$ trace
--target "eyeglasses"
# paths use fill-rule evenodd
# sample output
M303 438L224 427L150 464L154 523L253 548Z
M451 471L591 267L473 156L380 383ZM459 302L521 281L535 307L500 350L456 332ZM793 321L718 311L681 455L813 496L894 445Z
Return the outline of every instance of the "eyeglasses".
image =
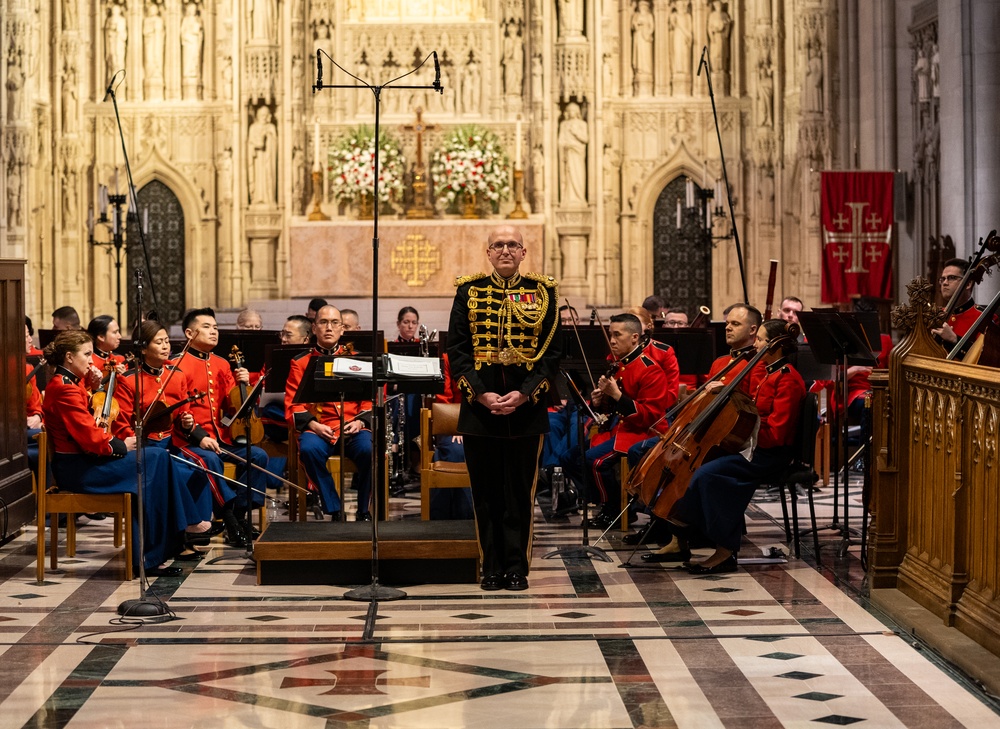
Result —
M339 320L320 319L315 322L316 325L321 328L329 327L332 328L336 328L343 327L343 322Z
M939 283L952 282L960 281L962 278L962 276L954 275L947 275L945 276L941 276L938 280Z
M523 247L523 244L516 242L503 242L497 241L488 246L489 250L497 253L502 252L505 247L512 252L520 251Z

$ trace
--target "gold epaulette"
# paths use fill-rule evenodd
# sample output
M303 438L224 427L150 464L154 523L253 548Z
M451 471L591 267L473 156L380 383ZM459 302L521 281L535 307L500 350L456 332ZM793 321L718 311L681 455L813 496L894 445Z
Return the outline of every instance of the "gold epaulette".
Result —
M471 282L485 277L489 275L484 272L479 272L474 274L473 274L456 278L455 283L456 288L462 286L463 284Z
M531 272L523 273L521 277L551 286L556 287L557 283L554 277Z

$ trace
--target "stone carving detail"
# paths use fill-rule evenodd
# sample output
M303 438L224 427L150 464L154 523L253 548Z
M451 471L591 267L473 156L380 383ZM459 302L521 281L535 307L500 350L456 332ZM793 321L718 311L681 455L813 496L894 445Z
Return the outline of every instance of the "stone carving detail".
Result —
M520 97L523 89L524 49L521 33L514 23L507 23L504 31L501 63L503 67L503 81L505 95Z
M204 28L197 4L192 2L185 5L184 16L180 27L181 41L182 99L200 99L202 95L202 72L204 37Z
M122 5L112 2L110 5L104 26L105 46L105 64L106 78L110 79L116 72L125 68L128 37L128 31Z
M7 195L7 225L12 228L17 228L23 225L21 202L22 193L21 166L16 159L10 158L7 167L6 187Z
M276 20L277 4L276 0L249 0L248 4L249 14L249 35L251 42L270 44L275 43L276 33Z
M558 35L559 39L577 38L583 35L584 27L584 0L557 0L558 28Z
M10 54L7 63L7 74L6 87L8 94L8 121L13 122L22 121L24 116L25 100L25 74L22 66L23 60L23 55L19 49Z
M276 191L277 159L278 147L277 130L272 118L271 109L266 105L261 105L256 110L253 121L249 127L247 137L247 173L249 200L251 205L271 206L277 203Z
M650 0L640 0L633 14L631 23L632 39L632 47L631 62L633 74L633 92L635 96L644 96L651 95L653 90L654 29L655 23Z
M760 59L757 68L757 116L761 126L769 127L773 125L774 81L770 55L769 53Z
M691 90L693 23L691 5L687 0L673 0L669 20L669 27L671 34L671 49L673 91L674 95L689 95Z
M161 5L151 1L146 7L146 15L143 22L144 95L146 99L155 100L163 100L163 81L165 25L161 12Z
M733 21L721 0L713 0L712 9L709 15L707 28L709 40L710 58L714 81L722 95L730 95L730 38Z
M560 171L560 204L565 205L585 205L587 201L587 148L589 137L588 124L582 117L579 105L571 101L565 107L562 121L560 122L557 141Z

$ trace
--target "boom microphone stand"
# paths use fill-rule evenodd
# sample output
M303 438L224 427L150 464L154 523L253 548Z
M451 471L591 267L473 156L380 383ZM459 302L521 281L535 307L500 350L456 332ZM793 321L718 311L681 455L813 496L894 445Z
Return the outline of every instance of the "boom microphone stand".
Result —
M373 178L373 192L374 208L372 249L373 253L372 276L373 283L372 304L372 368L371 399L373 410L373 435L378 432L377 424L385 418L384 397L379 381L377 364L379 360L377 331L379 290L379 207L380 108L382 91L390 86L398 90L432 90L443 94L443 87L440 80L440 67L436 50L415 68L381 85L368 83L340 66L330 55L321 49L316 49L317 77L313 92L329 89L351 89L356 90L360 87L370 90L374 98L374 142L375 148ZM375 515L371 522L372 528L372 584L349 591L343 596L351 600L371 602L397 600L407 597L404 591L380 585L378 579L378 494L382 478L379 455L380 451L373 442L372 455L372 510ZM398 81L415 72L433 56L436 80L430 85L393 85ZM323 84L322 56L326 56L334 66L355 80L359 84Z

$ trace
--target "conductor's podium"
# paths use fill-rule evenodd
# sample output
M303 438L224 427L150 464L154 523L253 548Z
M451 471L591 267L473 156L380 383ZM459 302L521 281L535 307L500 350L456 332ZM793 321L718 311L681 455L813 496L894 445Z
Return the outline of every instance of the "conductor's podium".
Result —
M315 584L344 585L362 585L370 583L372 563L371 522L272 522L255 542L254 555L257 565L257 582L262 585ZM379 521L379 579L382 584L401 585L436 583L475 583L479 580L480 555L474 522L457 520L417 521Z

